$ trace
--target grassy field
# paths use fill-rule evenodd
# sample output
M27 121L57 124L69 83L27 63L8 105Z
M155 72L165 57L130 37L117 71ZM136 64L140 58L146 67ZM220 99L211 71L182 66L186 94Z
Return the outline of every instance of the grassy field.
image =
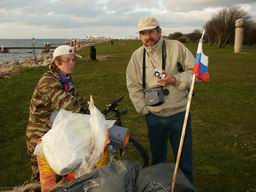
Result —
M225 191L229 192L244 191L256 191L256 106L256 47L245 47L242 54L234 54L231 47L219 49L205 45L204 50L209 57L210 83L197 83L195 87L195 95L192 102L191 111L193 123L193 142L195 185L199 191ZM28 116L28 108L34 88L42 73L48 69L45 67L25 70L15 77L0 80L0 147L0 186L14 186L22 183L30 177L30 165L26 154L25 139L25 132ZM124 126L130 128L133 134L137 136L148 150L148 143L144 118L136 113L129 99L125 81L125 70L131 54L141 43L137 41L120 41L113 44L100 44L96 46L97 53L103 56L109 56L103 61L78 61L73 77L76 86L84 96L94 95L95 105L102 110L113 99L119 96L125 96L121 108L128 108L129 112L123 119ZM187 44L194 55L197 45ZM83 56L88 56L89 50L85 49L80 52ZM171 154L168 159L172 160Z

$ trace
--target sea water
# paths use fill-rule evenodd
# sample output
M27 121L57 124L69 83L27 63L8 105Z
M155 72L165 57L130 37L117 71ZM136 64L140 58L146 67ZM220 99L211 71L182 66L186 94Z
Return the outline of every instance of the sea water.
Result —
M2 64L5 62L11 61L14 60L20 60L18 59L33 57L34 55L34 51L31 49L12 49L8 51L10 52L8 53L0 53L0 64ZM0 39L0 50L2 46L5 47L33 47L33 43L32 39ZM55 46L57 46L63 44L65 40L63 39L35 39L34 44L35 47L43 47L45 43L52 44ZM35 49L35 55L37 55L41 53L43 51L40 49Z

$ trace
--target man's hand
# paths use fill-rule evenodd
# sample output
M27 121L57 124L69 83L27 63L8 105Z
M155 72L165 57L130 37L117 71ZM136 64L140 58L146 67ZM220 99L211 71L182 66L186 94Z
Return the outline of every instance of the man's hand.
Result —
M164 70L165 78L161 79L157 79L157 84L164 87L170 85L175 85L176 81L175 77L171 76L173 75L167 74Z

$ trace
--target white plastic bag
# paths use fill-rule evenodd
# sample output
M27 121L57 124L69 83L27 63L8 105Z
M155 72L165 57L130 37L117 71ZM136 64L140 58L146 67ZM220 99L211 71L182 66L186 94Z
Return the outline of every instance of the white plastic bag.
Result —
M97 108L94 104L94 102L92 96L90 98L89 106L90 114L89 121L89 125L92 131L92 135L94 136L92 139L92 145L93 147L90 153L90 155L88 159L87 156L84 156L82 163L79 168L79 169L76 170L76 175L79 176L83 175L92 171L95 166L97 162L101 157L105 147L106 133L107 128L109 128L113 126L115 121L113 120L106 120L104 116Z
M89 126L89 115L77 114L70 112L61 109L53 123L52 129L45 134L42 138L42 146L43 152L48 162L51 167L56 173L60 175L64 175L68 173L78 166L81 162L85 153L88 149L89 145L86 143L90 142L91 136L91 130Z
M114 123L114 121L106 120L103 115L94 105L92 98L91 97L91 102L89 102L90 115L69 112L62 109L60 111L56 117L53 123L52 129L45 134L42 138L42 146L43 152L48 162L51 167L56 173L60 175L64 175L76 169L78 176L90 172L94 167L101 155L104 149L104 144L106 136L106 129L111 127Z

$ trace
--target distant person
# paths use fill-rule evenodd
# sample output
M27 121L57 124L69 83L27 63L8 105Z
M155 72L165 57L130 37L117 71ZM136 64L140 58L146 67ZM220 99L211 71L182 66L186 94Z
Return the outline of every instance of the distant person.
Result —
M71 74L75 66L76 56L74 52L74 48L67 45L61 45L54 50L53 56L53 60L49 67L49 71L43 74L36 87L34 91L29 109L30 114L28 124L26 131L26 138L27 148L28 154L32 164L32 181L36 182L39 181L39 175L37 161L36 156L33 156L34 151L35 147L40 140L43 135L49 131L50 127L49 122L51 114L55 110L64 109L68 111L82 113L89 113L87 100L80 96L78 92L75 88L72 81Z
M50 52L50 45L47 41L45 44L44 42L44 46L42 52L46 53Z
M174 158L176 160L186 107L188 92L192 79L192 71L194 63L194 58L190 51L181 43L175 40L164 40L162 36L162 31L158 21L152 17L142 17L138 23L138 32L143 45L133 53L128 64L126 74L127 82L127 86L130 98L137 112L145 115L148 129L148 135L150 143L152 162L154 164L167 161L167 141L169 140L172 147ZM180 167L189 180L193 183L192 162L192 134L191 119L189 116L187 127L185 141L181 160ZM155 86L163 86L158 89L164 96L163 102L155 103L150 104L158 95L159 92L155 92ZM145 90L151 88L149 92L149 97L146 98Z

